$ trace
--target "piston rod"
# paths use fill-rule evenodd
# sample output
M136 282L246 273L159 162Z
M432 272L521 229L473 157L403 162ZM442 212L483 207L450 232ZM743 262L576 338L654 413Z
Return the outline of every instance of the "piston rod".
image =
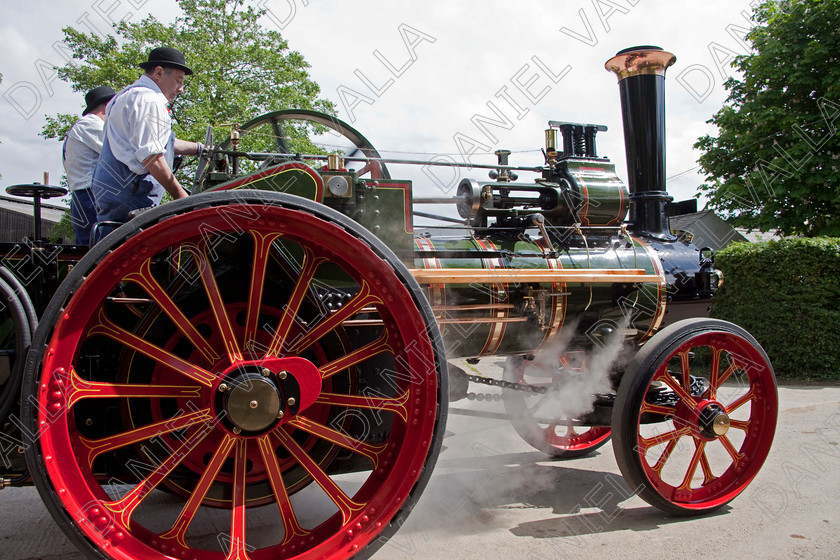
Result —
M507 170L529 171L540 173L544 171L544 167L509 166L494 164L478 164L468 163L424 161L392 158L342 157L344 161L365 163L375 161L387 163L431 166ZM304 160L308 159L327 160L329 156L321 154L299 154L272 152L248 152L213 149L214 153L248 158L254 160L265 160L277 157L284 157L293 160Z

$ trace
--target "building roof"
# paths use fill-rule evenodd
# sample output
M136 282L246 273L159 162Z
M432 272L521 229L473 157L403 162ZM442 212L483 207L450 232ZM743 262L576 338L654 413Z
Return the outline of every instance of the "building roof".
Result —
M779 240L783 238L778 232L763 232L754 230L750 231L746 228L737 228L735 229L750 242L757 242L764 241Z
M33 216L33 201L29 199L4 195L0 195L0 209L26 215L27 216ZM41 206L41 211L42 221L46 222L55 223L59 222L67 207L42 201Z
M693 235L692 242L699 247L710 247L715 250L720 249L735 241L748 241L750 240L710 210L703 211L680 215L670 216L670 225L673 232L686 231Z

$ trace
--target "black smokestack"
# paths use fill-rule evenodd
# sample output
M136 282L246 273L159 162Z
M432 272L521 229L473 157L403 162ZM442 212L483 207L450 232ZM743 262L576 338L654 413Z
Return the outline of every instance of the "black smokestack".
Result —
M622 50L605 64L605 68L618 75L624 129L630 198L630 229L633 233L650 236L665 240L672 240L666 207L673 198L667 194L665 171L665 113L664 80L665 70L677 60L674 55L654 46L639 46Z

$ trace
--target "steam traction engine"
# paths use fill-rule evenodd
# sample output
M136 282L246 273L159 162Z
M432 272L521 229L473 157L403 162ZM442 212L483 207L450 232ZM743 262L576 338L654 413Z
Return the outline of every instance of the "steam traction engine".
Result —
M449 401L482 397L474 388L494 384L516 429L531 445L557 457L586 455L610 439L626 482L651 504L673 515L701 514L719 508L743 491L760 469L772 442L778 408L774 374L765 352L749 334L735 325L702 317L720 281L708 253L669 231L664 169L664 73L675 57L653 46L623 50L606 64L619 77L630 185L622 184L608 159L596 154L597 125L552 122L546 134L545 165L517 169L502 150L488 183L465 178L447 202L454 203L461 218L448 218L449 235L414 234L411 217L427 199L412 199L410 182L391 179L387 163L357 131L330 116L303 111L282 111L260 117L236 130L198 167L194 196L141 213L79 258L72 248L36 243L31 250L57 256L37 272L36 306L18 281L26 260L7 252L3 281L6 374L2 384L3 442L19 442L5 457L4 484L34 483L61 529L91 558L345 558L370 555L401 525L429 479L443 440ZM502 379L471 375L446 360L508 355ZM316 148L326 133L353 144L343 158ZM516 173L537 171L534 182L519 182Z

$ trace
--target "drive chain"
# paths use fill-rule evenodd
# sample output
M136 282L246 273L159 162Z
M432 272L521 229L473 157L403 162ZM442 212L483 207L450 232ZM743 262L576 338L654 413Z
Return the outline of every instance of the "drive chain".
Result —
M548 391L548 387L542 386L536 386L474 375L467 374L467 379L471 382L517 391L530 392L538 394L544 394ZM467 400L490 401L494 400L498 401L502 399L501 395L497 394L483 393L473 393L467 393Z

